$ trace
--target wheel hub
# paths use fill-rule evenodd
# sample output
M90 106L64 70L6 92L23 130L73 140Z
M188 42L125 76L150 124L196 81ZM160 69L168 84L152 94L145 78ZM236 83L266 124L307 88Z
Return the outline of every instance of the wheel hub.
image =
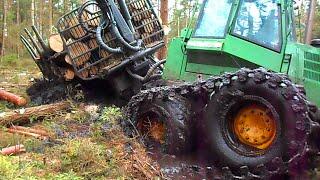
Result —
M159 143L162 144L164 143L165 135L165 127L164 123L161 122L159 117L156 113L150 112L145 114L140 118L139 118L137 126L138 130L144 135L149 137L154 140L154 141Z
M257 105L251 105L243 108L239 111L235 117L233 126L234 128L234 132L237 138L243 143L251 147L257 148L261 150L265 150L271 146L276 136L276 121L272 116L267 108Z

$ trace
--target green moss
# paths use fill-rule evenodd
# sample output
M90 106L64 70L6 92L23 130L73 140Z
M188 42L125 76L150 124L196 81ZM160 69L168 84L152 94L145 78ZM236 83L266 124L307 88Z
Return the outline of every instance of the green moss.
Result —
M26 175L31 175L32 173L32 167L29 165L25 164L21 165L17 163L17 159L16 157L12 157L0 156L0 176L1 178L14 179L21 178L25 175L22 175L22 173Z
M113 106L109 107L105 107L102 112L100 118L99 117L100 122L105 123L109 123L111 125L116 125L119 119L123 117L123 115L121 109L117 107Z
M0 156L0 179L6 179L27 180L49 179L55 180L53 179L66 180L80 180L84 179L72 171L67 172L63 173L57 173L47 172L48 174L44 173L40 173L40 172L45 170L45 166L39 161L34 160L29 162L27 161L21 161L19 157L11 156ZM39 172L38 174L36 173Z
M63 180L82 180L85 178L77 176L77 174L72 171L71 171L67 173L57 174L59 175L53 175L53 176L51 175L46 178L46 179L53 180L58 180L56 179Z

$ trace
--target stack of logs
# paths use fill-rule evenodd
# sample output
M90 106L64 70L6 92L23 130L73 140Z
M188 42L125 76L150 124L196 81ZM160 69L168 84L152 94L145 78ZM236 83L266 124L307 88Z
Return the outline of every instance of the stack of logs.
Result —
M117 65L123 60L124 55L120 54L111 54L100 48L97 42L95 34L89 32L80 24L77 12L72 12L65 17L65 19L59 25L62 30L62 34L66 44L65 48L62 38L59 34L54 34L49 37L49 46L55 53L60 55L68 50L69 54L64 53L64 57L60 59L59 67L64 68L63 76L66 81L72 81L75 77L75 71L79 71L78 75L83 79L88 79L97 76L101 72ZM151 10L148 10L149 6L145 0L139 0L133 3L129 3L128 7L132 17L132 21L135 28L140 37L143 40L146 47L151 47L163 39L159 36L154 34L161 30L156 18ZM91 12L85 9L82 15L82 19L88 29L95 30L100 22L100 17L97 12ZM117 47L116 40L108 30L105 30L104 35L108 45L113 48ZM95 62L99 61L99 63Z
M139 0L134 3L129 4L129 9L132 17L133 23L137 31L140 35L144 42L147 47L151 47L158 42L154 42L155 36L151 36L155 33L161 29L157 27L157 20L155 16L153 15L151 10L147 10L149 7L146 1L144 0ZM161 39L157 40L160 41Z
M51 34L48 40L49 46L49 47L54 53L54 54L50 60L55 62L58 66L60 70L60 71L57 72L56 75L61 77L62 76L66 81L70 81L74 79L75 77L75 73L72 67L72 63L69 59L67 54L66 56L64 45L61 36L58 34ZM62 73L62 74L59 73L63 72Z
M80 23L78 19L78 14L72 13L67 15L62 24L58 24L61 26L63 37L66 41L66 45L65 49L67 49L70 55L65 56L64 61L68 64L73 65L76 71L80 71L78 75L84 79L91 78L98 75L102 70L115 66L121 62L121 57L111 56L111 54L104 50L100 48L97 42L95 34L86 31ZM93 13L85 10L82 15L82 19L87 28L94 31L100 23L100 16L97 15L97 13ZM105 30L105 39L112 39L111 33ZM61 51L61 46L54 50L58 53L60 49ZM110 44L109 42L108 46L115 46L115 44ZM101 61L93 66L92 64L98 61ZM54 38L49 37L53 39L53 43L55 42ZM71 75L71 71L68 73Z

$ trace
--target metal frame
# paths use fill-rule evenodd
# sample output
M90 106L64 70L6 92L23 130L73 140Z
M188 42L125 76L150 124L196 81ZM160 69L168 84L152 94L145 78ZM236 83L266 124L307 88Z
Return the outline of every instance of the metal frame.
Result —
M86 2L83 6L72 11L60 18L57 24L57 28L63 40L64 45L67 49L67 53L71 60L77 75L84 80L89 80L99 78L105 78L117 70L124 68L134 61L143 60L145 56L155 52L158 49L165 45L163 43L164 32L150 1L148 0L135 0L128 2L126 2L119 0L115 3L113 1L100 0L95 2L93 1ZM115 18L113 15L115 7L106 9L102 13L101 9L90 16L94 18L88 18L85 20L79 17L85 14L84 9L91 4L97 6L101 6L100 2L102 2L102 6L109 6L111 1L116 6L121 6L121 14L115 13L122 16ZM123 27L119 25L119 21L128 23L128 26L131 31L129 20L131 18L133 30L136 39L132 42L127 42L121 33ZM72 46L82 42L90 42L88 45L89 50L77 49L75 53L71 52ZM146 13L150 18L146 24L139 24L140 22L132 21L135 17ZM154 32L145 37L137 38L137 35L141 35L143 30L146 28L150 28L151 25L154 29ZM131 11L128 10L132 4L141 8L139 13L135 14ZM95 74L91 74L87 77L83 77L82 73L86 71L90 71L94 69L99 71ZM78 59L84 56L90 56L89 61L84 64L78 62ZM89 21L98 25L95 30L89 29L86 24ZM102 23L106 20L110 20L110 24ZM142 47L138 47L135 45L139 45L139 41ZM127 12L122 17L123 11ZM72 37L72 33L76 35L76 37ZM129 7L127 9L123 7Z

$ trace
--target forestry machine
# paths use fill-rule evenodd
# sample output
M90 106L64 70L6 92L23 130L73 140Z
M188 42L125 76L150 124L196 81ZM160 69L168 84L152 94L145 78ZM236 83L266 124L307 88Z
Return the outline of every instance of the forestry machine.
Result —
M152 54L163 46L163 30L149 0L97 0L87 2L77 9L62 17L59 21L57 27L63 43L64 51L55 53L47 47L34 27L38 43L26 29L29 39L21 36L23 42L39 66L46 78L60 77L63 69L71 64L77 77L85 81L100 78L113 82L114 86L121 93L134 92L144 84L144 89L133 97L125 108L126 118L123 124L129 124L125 130L129 133L142 135L161 147L165 153L178 155L185 154L192 154L200 150L208 164L221 169L215 178L230 179L267 179L280 176L291 176L300 175L306 170L312 169L317 165L314 160L319 156L320 142L320 114L316 105L309 102L311 100L319 105L320 75L320 40L314 40L311 46L302 44L296 42L294 11L294 2L290 0L203 0L195 27L189 26L183 30L180 36L171 40L167 58L163 70L162 80L159 78L164 61L155 61Z

